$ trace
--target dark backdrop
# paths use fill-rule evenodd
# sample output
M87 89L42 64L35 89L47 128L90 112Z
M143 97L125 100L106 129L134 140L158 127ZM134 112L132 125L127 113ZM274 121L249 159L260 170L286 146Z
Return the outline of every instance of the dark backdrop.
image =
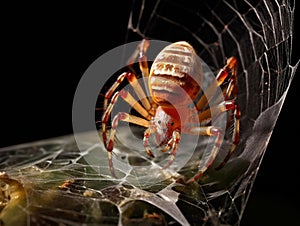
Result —
M72 106L73 96L80 78L89 65L103 53L123 43L128 20L130 5L125 0L117 4L106 2L99 6L86 4L84 7L80 5L46 5L12 5L2 8L6 12L3 16L1 34L2 38L1 45L2 64L1 69L1 115L0 119L1 139L0 147L6 146L64 135L72 133ZM299 93L296 87L299 82L299 70L298 70L285 102L265 155L246 209L242 225L287 225L295 220L299 211L297 200L300 187L298 181L300 169L299 146L298 147L299 121L297 109ZM294 50L294 64L299 57L299 45L297 41L300 37L298 33L299 17L296 12Z

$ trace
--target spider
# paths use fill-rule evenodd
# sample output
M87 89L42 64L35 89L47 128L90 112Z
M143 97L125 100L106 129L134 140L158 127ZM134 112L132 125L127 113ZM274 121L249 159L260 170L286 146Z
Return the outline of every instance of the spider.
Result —
M228 58L226 64L219 72L216 77L216 82L210 84L203 95L200 85L203 78L204 80L201 62L193 47L188 42L182 41L176 42L167 46L158 54L149 70L146 54L148 48L150 44L148 40L144 39L138 46L135 52L129 60L127 65L132 65L137 57L139 60L139 67L143 77L147 79L150 96L147 97L137 78L136 74L132 72L123 72L108 90L105 95L104 100L104 112L102 116L102 130L103 142L107 151L109 164L112 176L115 177L112 159L112 153L114 145L114 140L116 131L119 121L123 121L135 124L146 128L144 133L143 144L148 157L155 158L150 149L149 138L154 133L158 144L162 152L169 151L170 155L169 161L163 168L170 166L174 160L178 146L181 137L181 133L198 136L210 136L215 137L214 145L209 154L209 158L205 161L201 161L198 171L193 177L185 182L190 183L196 181L213 163L223 141L223 131L219 128L207 122L212 121L211 111L214 110L218 116L223 112L232 111L232 122L234 126L232 134L232 145L222 163L216 167L217 170L222 168L230 158L236 147L239 142L240 112L239 106L236 102L237 94L237 59L233 57ZM124 112L118 112L111 122L111 129L109 134L107 127L112 110L116 102L119 97L120 97L139 113L141 117ZM139 102L127 91L123 89L117 92L117 88L126 78L141 102ZM222 98L215 92L219 88L223 89L221 95L224 99L218 104L208 107L209 101L215 98ZM205 126L200 126L197 122L205 122Z

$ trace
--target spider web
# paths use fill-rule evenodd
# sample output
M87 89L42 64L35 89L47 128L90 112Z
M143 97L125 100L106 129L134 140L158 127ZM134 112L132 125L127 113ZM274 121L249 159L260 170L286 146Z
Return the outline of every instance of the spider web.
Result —
M221 171L210 170L196 183L186 186L177 182L168 174L160 171L150 174L142 171L143 165L147 166L152 163L138 153L134 153L119 144L118 149L125 149L116 153L125 161L115 163L119 176L117 180L111 178L103 145L88 134L80 134L80 144L76 143L72 135L70 136L6 148L0 149L0 170L4 172L0 174L0 224L15 225L58 225L146 225L239 225L254 181L272 132L297 66L291 66L291 56L294 1L270 1L222 0L200 1L167 0L145 1L133 1L129 19L126 41L140 40L144 38L162 40L170 42L185 40L192 44L200 56L215 74L223 67L226 59L231 56L237 57L239 63L238 74L238 102L241 108L241 134L240 143L231 159ZM195 172L201 157L196 151L188 164L177 173L185 176Z

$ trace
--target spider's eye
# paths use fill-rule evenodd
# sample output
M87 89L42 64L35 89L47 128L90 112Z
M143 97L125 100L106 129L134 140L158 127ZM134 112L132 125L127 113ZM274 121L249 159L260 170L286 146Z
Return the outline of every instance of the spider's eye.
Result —
M171 122L170 125L173 126L174 124L174 122Z
M161 124L161 120L158 120L158 124Z

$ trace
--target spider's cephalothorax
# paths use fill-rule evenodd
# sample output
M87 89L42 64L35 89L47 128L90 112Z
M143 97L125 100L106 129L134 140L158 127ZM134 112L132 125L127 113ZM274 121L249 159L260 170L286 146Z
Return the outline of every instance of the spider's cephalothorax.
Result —
M139 65L143 76L147 81L150 97L147 97L135 74L130 72L126 72L120 75L117 80L106 93L104 103L104 112L102 118L102 131L103 141L108 153L108 157L111 171L113 176L115 176L112 161L112 154L116 129L119 121L125 121L145 127L143 143L148 156L153 157L149 143L149 137L153 134L155 136L157 144L161 147L161 151L170 151L170 158L168 163L164 167L168 167L174 160L181 133L193 135L215 136L215 141L214 146L208 153L209 157L202 161L199 167L199 171L191 178L186 183L192 182L199 178L212 164L216 156L223 141L223 131L219 128L211 125L212 118L211 111L216 115L226 111L232 111L233 115L232 122L234 126L232 138L232 146L224 160L216 169L222 168L229 159L239 141L239 125L240 111L238 106L235 101L237 94L237 65L236 58L232 57L227 60L227 64L221 69L216 77L216 82L211 83L205 91L205 96L201 91L201 86L203 78L202 64L194 49L189 43L182 41L171 44L163 49L156 57L151 67L150 74L145 53L149 46L149 41L143 40L138 47L136 52L129 61L131 65L139 55ZM116 101L120 97L135 109L142 117L135 116L125 112L119 112L113 119L111 125L112 127L108 137L107 125L109 118ZM141 102L139 103L127 90L116 91L118 87L126 77ZM222 101L213 106L209 106L210 99L221 99ZM219 87L223 90L220 93L216 92ZM206 125L200 127L199 122Z

